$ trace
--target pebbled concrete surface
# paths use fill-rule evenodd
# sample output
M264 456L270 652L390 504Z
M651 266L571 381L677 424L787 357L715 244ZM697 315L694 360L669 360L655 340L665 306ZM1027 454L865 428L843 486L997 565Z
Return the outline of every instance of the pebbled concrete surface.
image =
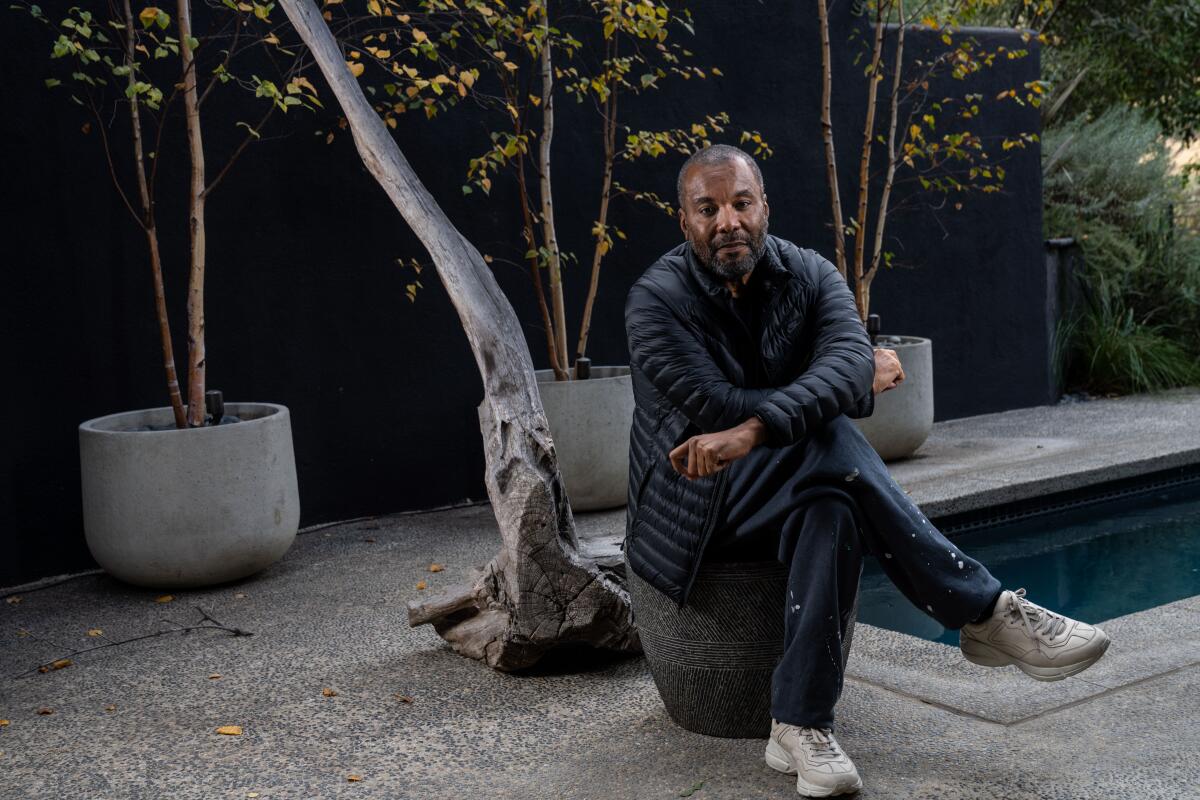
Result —
M0 725L0 798L383 798L618 799L679 797L699 783L694 799L796 798L793 780L765 766L762 740L721 740L683 731L667 717L643 659L587 651L563 652L521 675L498 673L454 654L429 627L409 629L404 608L422 578L432 590L460 580L492 556L498 535L488 506L477 506L340 524L304 533L283 560L254 578L208 590L177 592L171 602L97 574L21 591L0 606ZM964 663L954 649L861 625L839 714L839 741L857 762L866 783L862 798L1030 799L1131 797L1178 800L1200 799L1200 644L1197 639L1198 597L1107 622L1115 643L1104 661L1081 676L1049 685L1024 679L1012 669L988 670ZM1147 414L1122 435L1156 441L1168 460L1189 457L1189 420L1200 418L1200 391L1030 410L1030 423L1056 413L1112 415ZM994 481L947 456L941 483L931 459L895 469L921 505ZM950 442L983 442L1023 430L1017 411L939 424L929 459ZM207 630L162 635L72 656L73 665L42 674L30 669L79 649L202 621L199 609L252 637ZM1053 462L1078 445L1049 447L1044 461L1013 463L1021 448L1011 442L991 451L988 470L1009 469L1013 482L1066 467ZM598 541L624 528L624 509L578 516L580 536ZM1158 457L1121 439L1105 457L1113 469L1138 469ZM1087 415L1053 425L1057 440L1116 435ZM242 725L242 736L218 736L220 725Z
M1033 407L936 423L930 437L912 458L888 465L893 475L929 517L943 516L1200 462L1200 388L1190 387L1155 393L1061 405Z

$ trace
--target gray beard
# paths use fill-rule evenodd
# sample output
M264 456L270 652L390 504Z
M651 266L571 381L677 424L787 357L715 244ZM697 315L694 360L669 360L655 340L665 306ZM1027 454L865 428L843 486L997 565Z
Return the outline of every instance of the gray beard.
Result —
M757 241L752 237L748 244L748 251L746 255L734 261L723 261L719 259L716 249L709 249L707 244L702 252L692 242L692 248L700 263L712 273L723 280L735 280L751 272L762 257L766 249L767 224L765 223Z

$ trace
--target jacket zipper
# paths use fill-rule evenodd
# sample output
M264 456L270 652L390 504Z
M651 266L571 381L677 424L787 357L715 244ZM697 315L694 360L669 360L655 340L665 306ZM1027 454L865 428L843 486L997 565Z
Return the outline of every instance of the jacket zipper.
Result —
M683 608L700 568L704 550L715 526L718 512L724 501L729 469L728 467L717 474L717 484L714 490L713 498L708 510L702 531L696 560L680 598L679 607Z

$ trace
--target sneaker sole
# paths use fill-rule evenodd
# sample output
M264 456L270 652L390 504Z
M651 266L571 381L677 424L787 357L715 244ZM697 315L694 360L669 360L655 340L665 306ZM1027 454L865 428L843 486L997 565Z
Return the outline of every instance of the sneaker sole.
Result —
M790 755L772 738L768 743L765 755L765 761L771 768L789 775L797 775L797 792L802 795L813 797L825 797L858 792L862 787L862 782L860 777L854 786L846 789L833 789L826 787L820 787L807 783L799 774Z
M965 647L960 649L967 661L981 666L994 667L1013 665L1035 680L1050 682L1061 680L1078 674L1092 666L1105 654L1111 642L1106 635L1102 645L1097 653L1085 660L1071 664L1055 667L1041 667L1028 665L1013 657L989 647L986 654L969 652Z

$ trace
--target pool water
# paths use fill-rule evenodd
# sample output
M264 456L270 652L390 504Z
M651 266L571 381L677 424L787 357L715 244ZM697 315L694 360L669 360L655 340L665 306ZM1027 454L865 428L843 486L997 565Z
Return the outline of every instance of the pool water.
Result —
M953 537L954 543L985 565L1007 589L1026 588L1029 600L1076 619L1095 623L1200 594L1200 484L1193 483L1131 499L1117 500L973 531ZM858 621L952 645L958 644L958 631L946 629L907 601L885 576L874 559L867 559L863 574Z

